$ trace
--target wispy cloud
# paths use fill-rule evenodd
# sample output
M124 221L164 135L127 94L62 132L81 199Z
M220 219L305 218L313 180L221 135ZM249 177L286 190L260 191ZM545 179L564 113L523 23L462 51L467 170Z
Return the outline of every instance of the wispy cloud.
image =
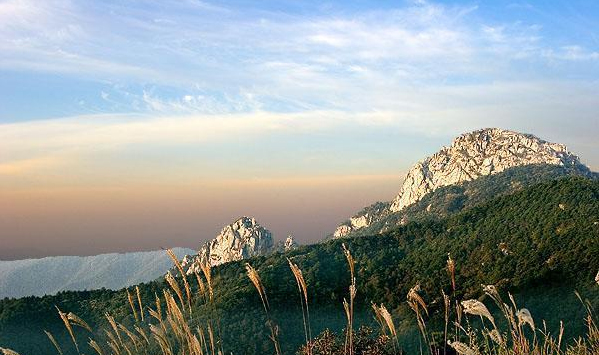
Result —
M202 156L201 161L207 164L236 165L236 159L224 160L219 154L204 156L202 152L218 152L232 140L233 146L246 141L256 152L256 161L276 144L277 150L295 157L295 163L285 160L278 162L275 169L267 174L290 171L298 159L308 158L314 149L309 137L325 137L332 142L344 140L342 136L396 147L377 158L376 164L405 168L414 162L415 157L407 156L397 162L399 152L412 150L410 141L394 141L403 136L420 137L442 141L465 131L490 126L496 126L535 133L547 139L570 143L572 148L596 164L596 157L591 153L596 143L596 115L592 107L598 103L595 93L599 89L596 84L584 86L547 81L536 83L496 83L491 86L483 85L421 89L395 97L377 98L379 103L393 109L364 111L351 113L344 110L312 110L305 112L276 113L263 111L254 111L234 113L199 113L195 97L184 97L175 102L163 102L146 96L156 111L174 111L180 113L173 115L95 115L5 124L0 124L0 161L6 174L29 173L36 167L28 162L44 162L38 167L47 169L50 164L70 165L72 169L64 169L65 174L74 175L83 166L111 171L115 168L108 162L126 160L137 166L145 161L155 170L160 170L161 164L169 164L170 154L154 157L156 148L184 156L188 154ZM357 152L355 143L335 153L341 171L354 174L361 171L355 160L367 152ZM330 158L319 150L317 156L326 157L324 161L306 161L306 167L318 174L318 170L331 163ZM572 105L578 106L577 112L572 112ZM564 117L571 117L565 126Z
M594 61L599 60L599 52L595 51L591 51L580 46L576 45L572 45L568 46L564 46L555 50L548 50L543 53L547 58L556 60L575 61Z
M7 162L0 163L0 176L4 175L7 176L21 176L24 174L39 172L39 171L48 169L52 170L61 165L62 161L55 157L46 155L42 157L19 160L15 160Z
M509 21L485 21L478 7L417 2L402 8L384 10L370 9L358 12L332 11L327 13L289 14L262 9L226 8L208 3L195 1L179 2L169 1L141 6L120 3L53 0L45 2L7 0L0 6L0 21L5 24L0 30L0 70L30 70L64 74L111 84L99 90L111 94L120 112L188 113L193 112L215 113L259 110L276 111L393 109L372 98L408 91L413 87L437 87L475 82L504 81L523 76L532 80L558 79L563 73L555 68L555 61L596 60L597 52L581 44L555 45L544 35L544 27L535 22ZM106 102L107 112L114 112L114 102ZM108 92L114 83L122 89Z
M598 53L584 44L558 45L545 35L546 28L534 21L485 19L479 7L467 5L445 5L416 1L400 8L298 13L283 13L265 8L226 7L198 1L147 3L143 7L117 2L93 2L8 0L0 3L0 51L0 70L44 71L65 77L65 85L69 85L68 77L97 82L95 98L73 99L81 113L107 113L102 115L56 119L52 121L2 127L0 159L37 159L22 152L28 147L42 151L56 147L108 147L157 142L197 142L248 133L264 134L278 130L315 128L331 130L349 126L389 127L397 132L447 136L482 125L498 125L528 129L543 121L539 131L551 132L560 121L558 115L576 115L576 127L589 127L596 98L596 67L576 68L568 62L596 62ZM571 104L580 103L573 112ZM596 133L596 127L584 131Z

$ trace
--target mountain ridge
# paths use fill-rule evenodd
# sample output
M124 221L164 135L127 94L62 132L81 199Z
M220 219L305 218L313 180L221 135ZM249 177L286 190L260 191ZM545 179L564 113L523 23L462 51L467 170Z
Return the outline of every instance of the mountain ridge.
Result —
M548 142L533 135L495 128L486 128L462 134L454 139L450 146L445 146L435 153L417 162L408 172L396 197L391 202L379 202L365 208L338 226L331 236L335 238L344 237L370 226L390 216L404 211L438 189L443 187L464 184L485 177L503 173L508 170L520 167L544 165L564 168L562 175L573 174L592 176L592 172L586 165L582 164L577 156L569 152L566 145ZM404 217L396 224L405 224L409 216L404 212ZM434 206L426 206L427 210Z
M117 289L153 280L164 274L173 265L165 251L161 250L151 251L120 253L110 253L88 256L51 256L42 258L0 261L0 299L7 297L12 298L30 296L42 296L46 294L55 294L62 291L69 291L98 289L102 288ZM180 256L189 253L192 249L180 248L174 248L175 255Z
M398 194L395 198L390 208L392 212L396 212L419 200L424 194L433 191L437 188L475 179L479 177L501 172L511 167L534 164L542 164L568 166L582 166L578 157L568 151L567 147L563 144L549 142L527 133L522 133L496 128L486 128L458 135L453 141L450 146L442 148L437 152L415 164L408 173Z

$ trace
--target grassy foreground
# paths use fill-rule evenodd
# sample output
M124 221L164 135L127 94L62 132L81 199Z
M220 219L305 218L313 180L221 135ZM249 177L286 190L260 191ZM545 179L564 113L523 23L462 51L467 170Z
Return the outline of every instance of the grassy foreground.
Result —
M166 277L168 288L163 289L160 295L156 294L154 304L146 305L142 303L139 286L132 292L126 290L128 303L134 323L126 327L107 312L105 316L110 326L95 331L82 319L72 312L57 311L73 343L60 345L51 332L45 332L57 353L63 355L63 346L72 346L80 353L80 344L85 341L97 354L130 355L152 354L173 355L191 355L224 354L220 321L214 305L214 292L211 267L207 264L202 267L202 274L187 275L172 251L168 250L180 277L175 277L169 272ZM495 305L502 318L503 327L483 302L477 299L457 300L452 295L456 294L455 262L449 255L446 269L452 292L448 295L442 292L444 318L443 327L435 333L427 324L429 307L421 295L419 284L412 287L406 296L406 301L412 310L421 335L420 353L435 355L445 354L484 355L490 354L593 355L599 354L599 334L590 303L580 298L581 306L586 309L587 334L567 343L563 340L563 325L557 334L551 334L544 322L536 323L528 309L518 307L513 296L508 293L508 301L504 300L494 285L483 285L484 293ZM383 304L372 304L372 313L378 324L376 333L366 327L355 331L353 322L354 302L357 291L355 277L355 260L343 243L343 252L346 258L350 275L347 298L342 301L347 324L341 338L328 330L313 339L311 331L308 290L302 271L294 262L288 259L290 270L296 281L304 328L305 344L296 352L307 355L346 354L403 354L393 316ZM246 267L248 279L254 286L261 300L272 345L271 353L282 355L278 325L271 315L267 292L258 272L248 263ZM197 307L191 305L202 302L210 312L207 317L196 314ZM4 355L21 355L11 349L0 348ZM83 329L85 335L76 335L75 328Z

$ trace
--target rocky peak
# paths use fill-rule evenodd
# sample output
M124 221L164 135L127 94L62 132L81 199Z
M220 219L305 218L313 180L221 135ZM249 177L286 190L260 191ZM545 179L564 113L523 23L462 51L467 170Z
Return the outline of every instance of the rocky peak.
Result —
M261 225L253 218L244 216L223 228L215 238L203 245L196 256L189 257L185 257L182 264L186 268L188 274L199 270L199 266L204 263L208 262L213 266L219 265L227 262L240 260L259 255L264 255L273 251L273 242L272 233Z
M201 273L200 266L208 262L211 266L215 266L228 262L246 259L254 256L265 255L274 252L284 252L292 250L298 247L298 244L290 234L284 241L279 241L273 244L273 237L271 232L259 224L254 218L244 216L223 228L219 234L213 239L202 246L197 255L187 255L182 259L181 264L184 270L189 274L196 272Z
M565 145L547 142L532 135L494 128L487 128L464 134L454 139L450 147L444 147L438 152L418 163L410 169L404 181L399 193L393 201L390 210L396 212L420 200L424 195L435 190L440 187L472 180L482 176L498 173L513 167L534 164L545 164L567 166L576 166L581 164L577 156L569 153Z

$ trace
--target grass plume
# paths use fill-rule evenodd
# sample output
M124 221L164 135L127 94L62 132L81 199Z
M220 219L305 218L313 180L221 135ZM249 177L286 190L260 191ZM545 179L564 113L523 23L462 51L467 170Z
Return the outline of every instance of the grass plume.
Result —
M271 333L270 337L275 349L275 353L278 355L281 355L281 350L279 342L279 330L278 325L276 325L271 317L270 312L270 307L264 286L262 282L256 269L252 267L249 263L246 263L246 267L247 275L250 280L258 292L260 296L265 312L267 319L267 323L269 327Z
M347 261L350 272L350 280L349 293L350 299L349 304L344 298L344 307L346 315L347 321L347 332L346 339L345 352L351 355L354 353L353 346L353 328L354 300L357 293L357 290L355 274L355 261L350 251L346 246L344 242L342 245L343 251Z
M302 310L302 314L304 329L306 343L306 347L308 355L312 354L310 344L312 338L311 333L310 321L308 300L307 287L303 274L300 268L288 258L287 258L290 268L293 274L297 284L300 297L300 301Z

